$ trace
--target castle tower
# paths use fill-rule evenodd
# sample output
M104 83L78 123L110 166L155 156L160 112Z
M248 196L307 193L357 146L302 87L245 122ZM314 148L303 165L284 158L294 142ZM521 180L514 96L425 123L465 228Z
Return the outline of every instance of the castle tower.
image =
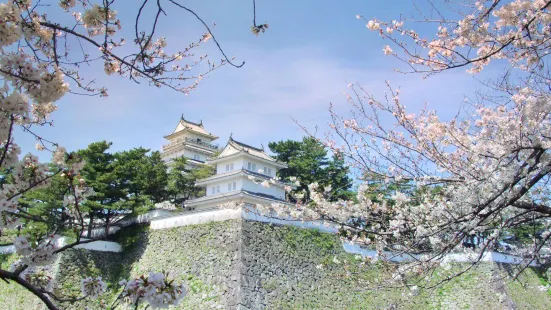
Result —
M207 161L207 163L216 167L216 174L211 177L197 181L196 185L206 187L206 196L184 202L186 207L200 209L216 207L223 203L232 202L243 203L251 205L262 204L285 203L285 196L284 183L278 182L273 183L268 187L261 185L262 181L269 181L276 176L276 172L280 169L287 167L285 163L279 162L264 152L264 150L234 140L230 137L229 141L218 157L212 160Z
M196 123L186 120L182 114L182 116L175 130L170 134L164 137L169 141L169 144L162 146L162 159L169 165L173 158L184 156L188 158L191 166L203 164L209 159L213 157L218 150L218 146L212 144L211 142L219 138L205 130L202 121L200 123Z

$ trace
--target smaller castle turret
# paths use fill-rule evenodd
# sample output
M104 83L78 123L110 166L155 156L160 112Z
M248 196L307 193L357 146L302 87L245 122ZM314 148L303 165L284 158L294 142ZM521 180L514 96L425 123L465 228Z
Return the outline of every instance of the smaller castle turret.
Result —
M264 150L235 140L230 136L228 143L217 158L207 161L207 163L216 167L216 174L211 177L197 181L196 185L206 187L206 196L185 202L185 207L196 208L211 208L229 202L245 203L253 206L257 204L285 203L285 192L284 188L286 184L273 180L278 170L288 166L284 163L279 162L264 152Z

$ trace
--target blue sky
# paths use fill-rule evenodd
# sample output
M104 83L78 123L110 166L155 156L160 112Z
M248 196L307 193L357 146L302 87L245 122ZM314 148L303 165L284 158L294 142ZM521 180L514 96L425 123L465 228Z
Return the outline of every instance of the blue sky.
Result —
M403 103L414 112L427 101L430 107L446 115L455 114L465 95L472 94L477 83L463 71L442 74L427 80L417 75L405 75L393 72L402 64L381 53L386 42L374 33L367 30L364 23L356 18L356 14L388 20L397 19L401 13L410 15L413 11L411 1L347 0L257 1L257 23L268 23L270 27L267 32L257 37L250 32L252 21L252 3L248 1L193 1L184 2L209 23L216 22L214 33L228 55L236 57L236 62L247 61L241 69L226 66L216 71L203 80L198 89L187 96L166 88L159 89L142 84L136 84L119 77L104 77L102 63L96 68L85 69L87 76L108 87L110 96L103 98L68 95L58 102L59 110L53 114L54 127L40 128L39 133L71 150L83 148L94 141L105 140L113 142L113 151L141 146L158 151L165 142L163 136L172 132L182 112L188 120L203 121L206 129L220 137L218 143L223 146L232 132L235 139L257 146L276 140L300 139L304 134L294 121L313 130L317 125L319 134L326 131L329 117L327 109L331 101L340 112L348 109L343 93L347 91L347 83L359 83L377 96L384 96L384 80L390 80L393 86L401 86ZM167 6L168 17L160 26L160 33L168 38L169 45L183 45L199 37L203 31L202 27L191 15ZM138 7L116 6L124 26L129 27ZM37 153L34 138L18 133L17 140L25 152ZM201 48L214 60L222 58L212 41ZM44 152L37 152L42 160L48 160L50 156Z

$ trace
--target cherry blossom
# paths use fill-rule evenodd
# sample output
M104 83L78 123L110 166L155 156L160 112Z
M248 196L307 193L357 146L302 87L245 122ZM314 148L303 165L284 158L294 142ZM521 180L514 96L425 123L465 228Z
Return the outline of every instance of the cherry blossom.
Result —
M73 94L103 97L108 96L108 88L94 84L96 77L87 75L82 66L103 68L106 75L117 75L133 81L170 89L187 94L196 88L205 76L224 65L242 67L226 56L210 28L192 9L175 1L158 1L154 4L143 0L135 3L137 15L125 21L116 13L119 2L61 0L55 5L47 5L29 0L8 0L0 4L0 76L3 82L0 86L0 167L4 173L0 190L0 229L12 228L32 222L48 222L19 204L19 200L25 192L48 184L52 178L59 176L66 189L63 205L62 226L71 227L78 240L57 249L58 225L48 225L52 231L42 236L18 236L15 242L16 252L22 258L12 271L2 271L2 280L20 280L29 266L45 265L51 262L57 253L91 240L81 240L82 233L88 226L88 215L83 205L86 198L94 193L79 174L84 164L76 155L57 143L37 134L34 128L53 124L52 116L57 109L59 100ZM192 41L182 44L182 40L170 43L155 31L157 24L176 10L188 13L205 27ZM52 165L39 163L37 157L30 154L23 156L15 138L18 128L37 140L35 149L52 153ZM164 295L149 296L152 305L177 304L185 294L184 288L167 283L165 287L158 286ZM100 278L87 278L82 281L84 295L96 297L106 288ZM206 55L195 52L199 46L213 40L224 58L216 62L209 60ZM49 309L58 309L53 301L59 299L51 292L34 289L30 283L26 288L39 297ZM150 20L149 11L157 12L157 18ZM152 275L152 283L159 284L158 275ZM263 33L269 25L256 26ZM123 24L127 26L128 32L124 32Z
M17 254L21 255L21 261L25 264L31 266L40 266L48 264L52 261L54 252L56 249L57 237L49 238L40 242L29 242L26 237L20 236L14 241L14 245L16 249Z
M123 286L122 298L130 305L137 305L143 302L148 303L151 308L155 309L170 308L168 307L178 305L188 292L182 284L178 284L173 281L167 281L165 273L160 273L150 272L148 276L142 276L138 278L127 281L121 281L119 284Z
M90 297L95 299L97 297L105 292L107 288L107 283L103 282L101 277L94 278L92 277L87 277L89 278L82 279L81 282L81 291L84 296Z
M168 201L162 201L164 202L157 203L155 204L155 208L158 209L171 210L175 210L177 209L175 205L172 203Z
M488 251L495 250L504 236L516 228L529 224L548 232L551 214L549 181L551 177L551 99L548 57L550 53L551 17L548 1L502 1L468 2L451 8L450 12L465 12L456 20L443 17L435 20L424 16L419 20L433 26L433 38L425 38L414 29L404 28L419 21L405 20L384 21L356 16L366 23L367 28L385 39L384 53L404 61L411 72L429 77L445 70L461 69L476 75L494 63L506 64L505 71L499 71L502 66L495 66L496 78L481 85L490 95L482 95L451 119L441 119L436 107L429 106L415 111L407 109L403 101L407 96L388 82L386 95L381 99L357 85L350 85L346 98L351 110L348 114L330 109L331 121L324 144L335 154L344 158L360 177L356 200L330 202L326 194L314 184L308 184L312 194L309 202L296 195L299 204L292 206L277 204L257 207L260 212L285 218L293 217L307 221L318 221L338 226L343 239L374 248L382 258L385 251L397 255L418 255L414 262L402 265L396 273L396 281L405 282L440 265L447 254L457 252L475 253L475 263ZM521 257L523 264L549 261L541 249L550 247L550 234L543 233L531 243L511 250Z

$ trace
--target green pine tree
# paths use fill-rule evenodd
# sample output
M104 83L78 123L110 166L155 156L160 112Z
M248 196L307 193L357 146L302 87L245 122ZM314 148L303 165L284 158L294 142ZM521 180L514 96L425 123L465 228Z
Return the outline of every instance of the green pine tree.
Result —
M309 199L310 195L308 184L316 182L324 189L331 185L330 200L347 199L354 195L350 190L352 185L352 180L348 175L349 169L345 164L343 160L334 156L328 159L328 152L324 145L312 137L306 137L301 141L289 140L269 143L270 150L274 153L277 160L288 163L288 168L282 169L278 172L278 176L284 180L289 181L289 177L297 177L301 185L294 190L295 193L301 192L305 192L305 198Z

